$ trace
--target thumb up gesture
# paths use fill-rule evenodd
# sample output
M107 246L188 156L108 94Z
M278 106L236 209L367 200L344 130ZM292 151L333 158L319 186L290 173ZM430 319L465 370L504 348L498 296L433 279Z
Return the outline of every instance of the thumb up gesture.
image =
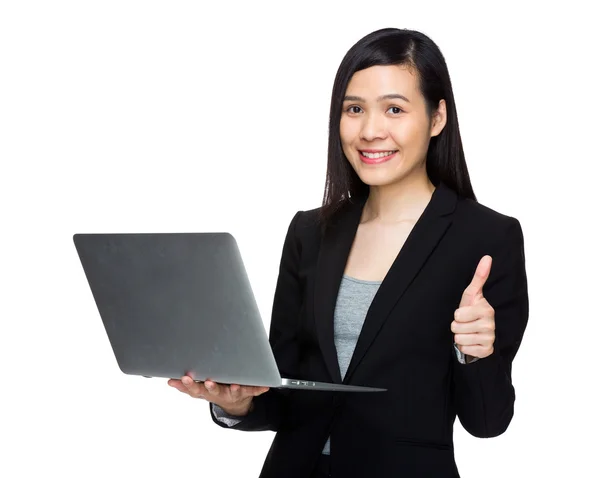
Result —
M495 334L495 311L483 296L483 287L489 276L492 264L492 258L486 255L480 261L470 284L464 291L458 308L454 314L454 320L451 325L451 329L454 334L454 341L460 351L472 357L484 358L492 354L494 350Z

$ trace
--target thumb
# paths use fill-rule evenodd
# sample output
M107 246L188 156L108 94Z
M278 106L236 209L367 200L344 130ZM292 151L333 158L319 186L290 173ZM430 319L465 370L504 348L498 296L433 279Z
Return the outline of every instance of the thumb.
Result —
M486 254L480 261L476 269L475 273L471 282L464 291L460 303L460 307L472 305L478 298L483 297L483 288L490 274L492 263L492 257Z

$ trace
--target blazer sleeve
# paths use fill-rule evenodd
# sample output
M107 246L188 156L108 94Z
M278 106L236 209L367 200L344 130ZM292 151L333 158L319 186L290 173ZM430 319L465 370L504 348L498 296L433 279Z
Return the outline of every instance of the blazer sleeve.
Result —
M506 430L512 420L514 409L515 394L511 376L512 363L521 343L528 320L529 305L522 229L518 220L511 217L502 240L490 254L492 258L492 268L483 290L483 295L495 311L495 335L494 351L490 356L466 365L453 360L454 400L460 422L471 435L482 438L498 436Z
M298 274L300 259L300 246L296 234L297 224L302 212L298 211L293 218L288 228L283 247L273 304L269 335L269 341L281 375L285 377L293 377L297 368L298 354L297 329L298 331L300 309L302 305L302 290ZM231 426L217 419L211 410L211 416L216 424L222 427L246 431L262 431L267 430L278 431L282 417L286 414L287 398L290 390L272 388L265 393L253 399L252 410L237 423Z

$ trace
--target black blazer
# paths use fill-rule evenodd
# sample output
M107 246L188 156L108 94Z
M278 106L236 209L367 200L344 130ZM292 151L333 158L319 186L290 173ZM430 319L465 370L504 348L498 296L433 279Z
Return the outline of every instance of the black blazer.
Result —
M333 477L459 477L453 453L453 425L457 415L467 431L477 437L494 437L504 432L512 419L515 395L511 380L511 365L520 344L528 318L528 298L522 230L518 220L494 211L474 201L458 197L448 186L440 184L411 232L378 291L369 310L345 378L341 380L333 336L333 315L339 286L365 201L347 205L340 213L335 224L322 234L317 219L318 210L297 213L291 222L284 244L270 327L270 340L282 377L381 387L387 392L362 393L272 390L254 399L254 410L232 429L249 431L272 430L277 432L261 472L261 477L309 478L327 439L330 435ZM488 253L493 259L491 273L482 292L495 311L496 329L495 351L491 356L463 366L455 357L450 325L465 288L469 284L480 259Z

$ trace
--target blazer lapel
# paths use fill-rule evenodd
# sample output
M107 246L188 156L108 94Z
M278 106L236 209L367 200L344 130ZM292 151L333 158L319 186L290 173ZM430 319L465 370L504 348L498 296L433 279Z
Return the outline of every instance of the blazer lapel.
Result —
M401 298L429 257L451 224L452 216L457 200L457 194L441 182L434 192L430 201L416 223L383 281L368 311L343 383L349 382L354 371L368 350L374 339L396 304Z
M315 283L314 312L318 341L333 383L338 383L342 382L334 339L334 311L341 280L360 220L365 200L364 199L352 204L348 204L344 211L340 214L335 223L326 229L321 242L317 263Z
M456 193L441 182L434 192L430 201L413 228L380 287L367 314L353 355L343 382L348 383L354 371L366 353L393 308L403 295L451 224L451 214L454 210L457 199ZM348 205L332 226L328 227L323 236L317 262L314 301L314 314L318 339L322 353L333 383L342 383L334 340L334 312L340 285L347 261L360 221L365 201L364 199Z

